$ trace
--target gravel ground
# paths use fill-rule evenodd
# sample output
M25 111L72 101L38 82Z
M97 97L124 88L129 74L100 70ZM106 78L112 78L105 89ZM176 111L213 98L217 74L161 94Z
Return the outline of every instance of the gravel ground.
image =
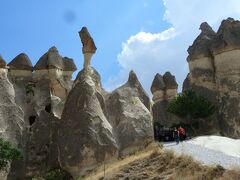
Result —
M177 146L175 142L168 143L164 143L164 149L174 150L173 151L177 154L182 155L180 154L188 155L192 156L194 159L207 165L220 165L225 168L227 169L231 169L236 167L240 167L240 158L238 157L231 156L219 151L209 149L201 146L202 145L197 145L190 142L192 140L188 141L180 142ZM226 147L224 148L229 148L227 147Z

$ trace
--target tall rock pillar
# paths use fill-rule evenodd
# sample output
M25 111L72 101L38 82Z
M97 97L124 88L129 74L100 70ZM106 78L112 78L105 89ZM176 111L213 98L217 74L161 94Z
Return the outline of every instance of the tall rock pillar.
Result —
M91 36L86 27L83 27L79 33L80 38L83 45L82 50L83 55L84 53L84 69L86 69L91 66L90 65L91 59L93 55L96 51L96 49L97 49L93 40Z

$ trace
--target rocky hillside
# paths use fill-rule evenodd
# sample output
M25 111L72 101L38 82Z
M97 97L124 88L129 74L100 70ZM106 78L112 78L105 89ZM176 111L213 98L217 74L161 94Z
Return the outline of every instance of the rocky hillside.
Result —
M207 166L195 161L192 157L184 155L175 155L173 151L163 150L156 144L152 144L144 150L136 153L122 160L114 162L110 164L106 164L96 169L85 177L86 180L99 179L115 180L120 179L144 179L148 180L157 179L155 180L161 179L165 180L170 179L176 179L187 180L191 179L193 180L202 179L206 179L210 180L215 179L230 180L235 180L240 178L240 174L238 169L232 170L228 170L219 165L217 166Z
M28 56L22 52L7 64L0 56L0 123L1 127L0 136L22 149L24 159L20 162L12 162L8 172L2 175L1 179L30 179L34 177L42 176L53 169L62 169L75 179L87 173L103 163L122 158L145 147L153 141L153 122L166 126L182 123L191 123L191 120L187 122L165 111L168 104L177 94L178 85L174 76L169 71L163 75L157 74L154 78L151 89L153 96L153 103L149 98L133 70L129 74L129 78L125 84L111 92L106 92L101 85L101 77L97 70L90 66L92 57L97 49L93 39L87 29L83 27L79 34L83 46L82 50L84 61L83 69L78 74L75 80L71 81L72 73L77 70L74 61L70 58L61 56L56 47L52 47L40 57L37 63L33 66ZM240 93L240 65L239 61L240 37L239 31L240 27L240 22L230 18L223 21L218 31L214 32L206 22L200 26L201 33L188 49L189 55L187 59L190 71L183 85L183 91L193 90L206 97L216 105L218 110L214 115L206 120L199 119L199 129L195 131L199 134L222 134L226 136L240 138L240 115L239 111L240 103L239 99Z
M23 53L17 56L7 65L1 56L0 63L0 85L1 91L0 96L1 100L0 109L0 122L2 129L0 137L8 140L23 150L24 159L20 162L12 162L9 172L1 177L1 179L30 179L34 177L44 176L47 172L53 169L61 169L66 171L71 176L75 178L79 177L103 162L123 157L136 150L143 148L149 143L153 141L153 135L152 118L149 98L143 89L135 73L131 72L127 83L111 93L106 92L101 85L101 78L98 72L94 68L90 67L91 58L96 51L96 48L93 39L85 26L79 33L83 47L82 51L84 56L84 67L78 74L74 82L71 79L72 74L76 69L73 59L61 56L55 46L50 48L38 61L34 67L27 55Z
M236 138L240 138L240 110L239 112L240 103L239 99L240 95L240 62L239 58L240 38L240 22L231 18L227 18L229 19L223 20L217 32L214 32L212 28L205 22L200 25L201 32L188 49L188 55L187 60L189 67L189 72L183 84L183 91L192 90L203 96L212 102L217 108L217 112L209 118L205 119L198 119L198 128L194 130L199 134L219 134L230 137ZM154 103L153 108L153 114L154 122L157 122L165 126L170 126L182 123L188 124L192 122L185 119L179 119L174 116L167 113L163 110L167 105L169 97L167 94L171 93L174 97L177 94L173 87L171 91L165 84L166 83L161 75L157 74L152 84L151 90L153 94L153 99Z

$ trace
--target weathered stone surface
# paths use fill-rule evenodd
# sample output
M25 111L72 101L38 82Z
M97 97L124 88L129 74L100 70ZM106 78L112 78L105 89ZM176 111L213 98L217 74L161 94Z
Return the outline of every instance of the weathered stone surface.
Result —
M222 22L217 33L217 35L214 39L213 43L211 47L211 50L214 55L227 51L229 51L240 48L240 21L236 20L232 19L234 18L229 18L227 19L222 21Z
M223 20L219 29L215 35L211 30L206 34L212 34L211 36L207 35L204 40L203 32L200 34L191 47L195 49L190 48L188 60L189 64L190 73L188 76L188 81L190 88L209 99L211 101L217 106L218 110L214 116L209 119L211 125L209 131L214 129L216 133L220 133L223 135L238 138L240 137L240 129L239 122L240 116L239 111L240 103L239 99L240 95L240 89L239 85L240 77L240 63L239 59L240 51L240 21L236 21L230 17L226 20ZM196 56L193 54L202 54L202 46L205 47L205 57ZM196 43L200 41L200 43ZM206 54L210 52L210 54Z
M19 108L15 102L15 92L13 86L10 82L7 77L7 70L5 69L0 69L0 120L1 126L0 137L1 137L7 140L8 140L14 144L17 145L21 144L21 139L23 128L24 123L23 120L23 112L21 108Z
M0 56L0 68L5 68L6 67L6 63L4 59L3 59L1 55Z
M63 68L63 61L61 56L60 56L58 51L56 47L54 47L54 46L50 48L47 53L44 54L38 61L34 67L34 70L51 69L58 69L62 70Z
M149 109L150 101L148 97L142 87L135 73L132 70L129 75L129 78L127 83L113 91L109 96L107 100L107 107L109 118L109 120L114 128L114 133L117 138L117 141L119 145L120 156L125 155L132 151L142 147L153 140L153 136L152 117Z
M190 74L189 72L183 83L182 89L182 93L183 92L191 90L191 85L190 78Z
M178 87L178 85L176 81L175 76L173 76L170 72L166 72L163 76L163 80L165 84L167 90L168 89L177 89Z
M170 127L175 124L177 124L181 121L177 117L165 111L168 105L172 98L173 98L177 95L177 91L178 85L175 78L170 72L166 72L162 77L160 74L156 74L151 87L151 90L153 94L153 99L154 103L152 107L153 120L154 124L154 125L159 124L166 127ZM157 87L158 88L153 88L153 87Z
M82 50L82 52L83 54L88 53L95 53L97 48L96 47L94 42L93 39L88 31L89 30L85 27L83 27L79 33L80 38L83 45Z
M77 70L77 68L75 64L73 59L66 57L64 57L63 60L63 70L66 71L72 71L73 72Z
M113 130L111 124L107 120L102 108L104 105L104 98L101 91L100 81L100 77L94 68L89 68L86 70L82 70L79 74L69 95L66 102L64 111L63 111L61 123L59 130L59 136L58 140L59 144L59 159L62 168L69 172L75 177L84 174L88 169L92 169L100 163L106 160L107 161L117 156L117 145L116 140L113 134Z
M153 93L160 90L164 90L166 87L162 76L161 76L158 72L155 76L151 86L151 92Z
M93 40L93 39L88 31L86 27L83 27L79 33L80 38L83 46L82 48L82 52L84 55L84 69L86 69L90 67L90 64L92 56L96 51L97 49Z
M154 124L160 124L162 126L167 127L171 127L175 124L179 124L180 120L181 122L180 118L179 118L172 114L167 112L166 109L169 103L169 101L167 100L163 100L154 103L152 109Z
M0 138L2 138L10 142L15 146L21 148L22 148L23 144L22 139L22 133L24 129L24 123L23 118L24 120L24 115L22 110L15 102L15 92L13 86L10 82L7 77L7 69L4 69L0 68L0 120ZM0 179L4 179L3 180L7 178L7 174L4 174L0 173Z
M32 71L33 67L31 62L29 58L26 54L22 53L20 54L13 59L10 63L8 63L9 68L12 70L27 70Z
M215 38L216 34L209 25L205 22L200 25L201 34L200 32L200 34L193 43L193 45L188 48L189 58L188 56L188 61L192 61L199 58L207 57L211 57L211 55L210 48L212 44L212 40Z
M26 136L27 140L26 149L27 154L26 155L26 169L25 176L26 178L30 178L34 177L41 176L46 173L49 169L55 168L60 166L58 162L58 155L57 138L58 128L60 120L50 113L45 110L42 110L39 114L39 116L32 116L33 118L31 123L28 128L29 131Z

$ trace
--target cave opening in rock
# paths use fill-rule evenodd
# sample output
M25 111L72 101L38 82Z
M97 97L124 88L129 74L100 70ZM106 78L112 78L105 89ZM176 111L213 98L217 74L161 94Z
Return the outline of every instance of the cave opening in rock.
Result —
M51 108L52 110L51 104L49 104L45 106L45 111L49 113L51 113Z
M35 122L36 118L36 116L30 116L29 119L29 123L31 127Z

